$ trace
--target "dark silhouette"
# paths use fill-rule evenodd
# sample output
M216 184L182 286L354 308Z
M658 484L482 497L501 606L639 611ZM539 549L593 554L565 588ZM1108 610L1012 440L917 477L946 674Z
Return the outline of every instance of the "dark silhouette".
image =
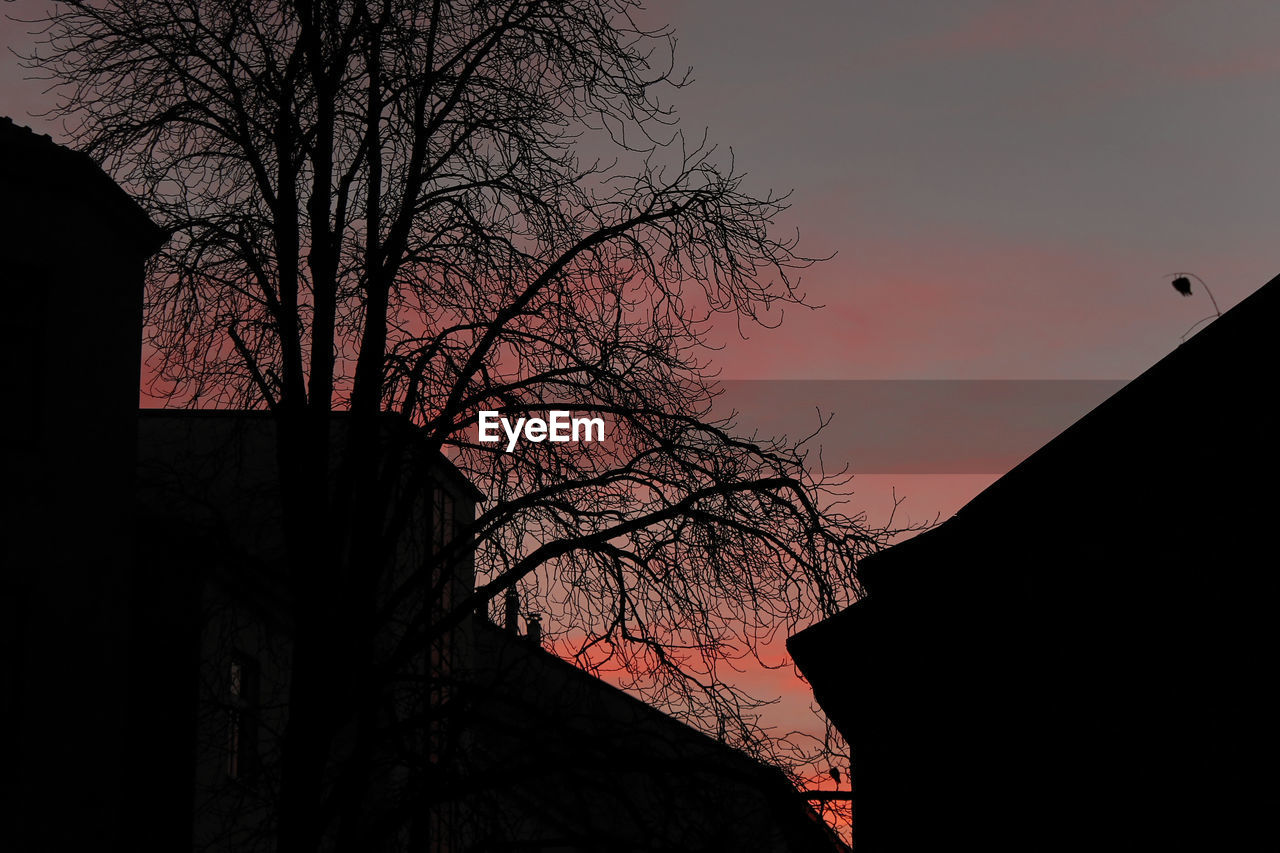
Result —
M0 714L5 760L0 789L0 822L5 827L0 845L15 850L91 849L133 827L151 787L127 790L120 781L149 769L163 747L142 735L146 708L134 700L136 639L130 632L133 528L130 506L135 453L143 263L165 237L132 201L89 159L0 117L0 269L5 291L3 397L5 405L3 456L7 482L0 573Z
M523 847L582 850L689 851L753 850L768 851L847 851L802 800L786 776L649 707L538 648L531 631L519 638L480 618L473 624L474 652L452 698L456 710L448 719L459 740L456 760L449 764L445 785L455 795L444 803L452 818L443 849L507 849Z
M1222 313L1217 304L1215 298L1205 282L1197 275L1193 273L1175 273L1171 283L1175 290L1184 297L1190 297L1192 293L1190 278L1196 279L1209 297L1216 314L1207 316L1196 322L1181 336L1181 340L1185 341L1187 337L1204 323L1221 317Z
M858 594L852 567L880 536L837 508L848 478L809 473L801 443L743 440L709 411L717 386L705 367L710 320L772 324L778 306L804 304L794 277L810 262L772 228L785 199L748 193L730 158L680 135L661 96L685 79L670 66L671 33L640 28L624 0L439 4L151 2L117 0L97 7L57 6L30 67L51 79L80 145L103 161L171 234L148 278L146 335L159 390L180 406L264 408L275 419L283 538L298 617L281 798L282 851L314 850L334 769L333 742L345 725L371 717L345 702L371 673L394 680L369 642L378 626L346 619L355 602L374 615L369 577L385 575L411 509L394 505L404 448L378 445L380 417L394 411L485 492L487 501L446 557L475 552L481 583L426 632L407 633L394 661L410 658L508 588L521 585L554 640L573 628L579 661L620 669L624 681L654 702L757 754L782 760L775 743L753 720L757 702L721 676L776 626L834 611ZM479 411L519 418L552 407L599 416L608 422L608 440L594 445L521 442L512 452L476 440ZM611 158L578 161L579 135ZM334 442L336 412L350 414L341 445Z
M777 307L804 304L794 277L810 262L772 228L785 199L748 192L729 157L677 133L663 91L685 80L670 64L671 33L640 28L624 0L340 3L115 0L103 4L54 6L30 68L50 79L74 142L104 163L170 237L150 263L144 308L152 391L183 407L264 410L272 423L277 558L288 621L286 705L272 815L278 850L363 849L385 820L405 818L407 803L374 815L367 807L388 775L378 765L401 733L384 709L399 706L398 692L474 613L518 586L548 641L587 666L608 669L655 704L756 755L781 760L783 754L753 714L759 702L723 676L777 626L833 612L858 594L852 566L880 537L829 500L848 480L809 474L802 444L743 440L709 411L717 386L705 366L710 320L772 324ZM479 412L528 417L554 407L607 420L608 440L592 444L520 443L511 450L477 440ZM452 535L416 563L403 557L431 503L433 459L441 455L486 497L475 516L442 522ZM230 745L262 740L249 706L267 697L267 664L241 659L238 675L218 669ZM456 596L440 566L474 563L479 582ZM412 769L411 797L431 797L429 772ZM259 700L228 686L258 672ZM587 145L610 153L599 161L577 157Z
M0 703L12 765L5 777L6 849L183 849L253 851L277 848L302 613L287 544L277 418L269 412L136 409L143 260L165 237L91 160L4 121L0 126L6 233L3 258L21 306L12 334L39 367L6 372L6 392L31 404L4 451L15 476L6 532ZM354 657L339 650L317 665L355 693L341 698L359 716L334 733L329 755L340 780L327 794L317 835L328 848L439 851L547 846L573 850L843 849L782 774L541 651L541 612L528 613L524 638L515 636L521 604L513 588L504 593L510 631L474 613L475 550L457 546L472 535L482 494L434 446L425 430L394 414L374 419L375 460L396 454L389 506L407 514L366 600L354 599L330 627L340 638L365 637L368 658L391 673L342 673ZM50 392L67 388L65 377L88 373L83 418ZM343 449L357 418L335 413L330 440ZM58 336L68 312L84 312L80 335ZM350 631L367 618L368 634Z
M1274 279L1008 473L938 527L864 561L861 572L868 596L847 610L792 637L788 645L826 712L846 736L854 752L855 848L864 851L943 849L959 840L989 850L1250 849L1272 836L1273 768L1278 757L1274 679L1278 641L1270 521L1276 510L1275 327L1280 318L1280 279Z

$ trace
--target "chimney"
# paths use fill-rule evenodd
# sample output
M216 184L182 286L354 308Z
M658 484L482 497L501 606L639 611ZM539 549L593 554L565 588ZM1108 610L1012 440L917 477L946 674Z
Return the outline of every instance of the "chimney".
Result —
M514 635L518 635L519 597L517 591L513 588L509 588L505 594L505 617L504 626L507 632Z
M541 616L537 613L529 613L526 618L527 626L527 637L530 643L541 648L542 633L541 624Z

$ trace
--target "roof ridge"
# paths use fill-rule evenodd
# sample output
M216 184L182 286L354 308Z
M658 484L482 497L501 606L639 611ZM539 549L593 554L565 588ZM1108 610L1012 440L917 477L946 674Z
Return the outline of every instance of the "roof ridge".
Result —
M0 115L0 133L8 131L10 140L35 143L52 151L65 152L88 160L97 166L96 162L84 152L59 143L48 133L40 132L28 125L19 123L9 116Z

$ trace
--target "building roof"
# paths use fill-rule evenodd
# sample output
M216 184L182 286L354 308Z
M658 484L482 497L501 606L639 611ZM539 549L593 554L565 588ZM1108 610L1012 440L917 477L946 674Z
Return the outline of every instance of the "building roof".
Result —
M82 194L104 209L105 213L121 218L138 237L140 249L147 255L153 253L169 236L165 230L155 225L134 199L103 171L99 164L86 154L55 143L49 135L37 133L7 117L0 116L0 168L9 172L11 177L24 180L38 179L74 184Z
M844 678L848 643L866 605L881 595L901 599L955 592L960 583L992 590L1017 582L1016 577L973 574L957 579L956 551L974 549L1023 525L1037 525L1041 530L1066 529L1072 520L1045 516L1060 507L1063 493L1086 495L1107 488L1107 477L1116 477L1116 469L1133 471L1186 466L1189 480L1223 463L1222 457L1245 447L1269 447L1274 440L1265 424L1266 395L1274 395L1277 326L1280 319L1280 278L1276 277L1203 329L992 484L942 524L863 560L858 570L868 598L792 636L786 643L798 666L809 679L820 702L828 681ZM1030 559L1011 571L1036 573L1038 563ZM991 573L1010 570L1007 566L988 568ZM1098 521L1079 519L1081 526Z
M569 663L523 637L516 636L478 616L473 625L477 672L470 680L478 698L467 709L467 718L487 746L483 760L522 781L508 789L512 799L503 812L528 810L550 825L567 828L579 840L565 849L592 849L610 839L609 849L750 849L784 851L844 851L848 849L818 816L781 771L703 733Z
M194 422L204 419L213 420L219 419L226 420L267 423L274 417L268 410L226 409L186 409L144 408L139 410L139 417L154 421L172 421L176 423L184 420ZM444 454L436 453L431 464L433 472L446 480L458 491L479 504L487 498ZM406 419L395 413L382 413L385 424L407 423ZM339 423L350 414L343 411L334 411L334 418Z

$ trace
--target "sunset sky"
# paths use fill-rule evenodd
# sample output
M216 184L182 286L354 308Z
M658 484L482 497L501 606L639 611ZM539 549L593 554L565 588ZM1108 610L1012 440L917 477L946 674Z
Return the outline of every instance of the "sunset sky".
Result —
M838 253L804 277L807 290L824 311L790 313L780 329L730 343L722 359L727 377L786 379L1131 379L1174 349L1190 326L1213 310L1203 292L1182 300L1170 288L1166 274L1190 269L1206 280L1224 311L1280 272L1277 143L1280 139L1280 4L1263 0L1206 3L1165 0L913 0L909 2L655 2L650 14L675 26L681 54L697 81L675 96L687 127L706 126L763 188L794 189L789 220L811 254ZM902 508L914 520L951 512L1002 471L986 476L864 476L860 490L873 517L882 517L891 485L908 497ZM833 429L858 415L837 411Z
M798 228L807 253L837 256L806 273L803 287L823 311L791 311L779 330L755 332L746 342L726 328L720 365L730 379L1131 379L1177 346L1181 334L1212 309L1204 294L1180 300L1164 274L1189 269L1207 280L1224 311L1280 271L1273 256L1280 171L1273 163L1280 130L1280 54L1270 42L1280 30L1280 6L1272 2L1140 2L1136 0L913 0L907 3L704 0L691 4L660 0L649 5L642 21L672 23L679 38L678 61L694 68L695 84L672 95L690 133L703 129L749 173L752 188L794 191L784 227ZM57 127L31 115L51 102L7 53L0 58L0 111L57 137ZM4 20L1 40L10 49L23 49L26 26ZM17 0L3 9L18 18L44 7L41 0Z
M1224 312L1280 271L1280 163L1280 4L1272 0L927 0L865 2L746 0L656 1L641 20L672 23L679 37L678 62L694 68L695 84L672 95L688 131L703 129L750 174L751 189L794 190L784 227L800 229L802 252L836 256L805 274L805 289L825 310L789 312L779 330L759 330L744 341L725 328L719 363L728 379L1131 379L1178 346L1181 335L1213 309L1203 292L1182 300L1169 285L1167 274L1188 269L1206 279ZM858 491L873 519L884 518L891 487L908 497L902 509L914 520L949 514L1004 471L940 475L878 473L864 477ZM51 103L7 52L0 57L0 113L58 137L57 128L32 116ZM802 705L809 695L787 669L767 682ZM2 21L0 42L22 52L25 25ZM46 4L24 0L0 7L10 15L30 14Z

